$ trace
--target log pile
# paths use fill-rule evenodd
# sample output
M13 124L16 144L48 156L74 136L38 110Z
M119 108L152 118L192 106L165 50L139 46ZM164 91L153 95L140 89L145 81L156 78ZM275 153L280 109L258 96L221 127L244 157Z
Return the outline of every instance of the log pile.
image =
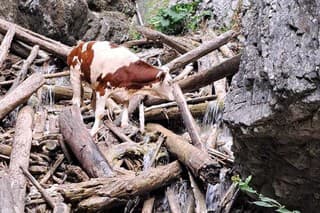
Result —
M107 210L113 212L161 212L170 210L172 212L203 212L208 211L205 201L205 190L212 186L220 185L221 170L230 170L233 160L231 153L219 148L218 127L209 126L209 134L204 134L201 120L217 97L213 94L201 94L201 88L213 84L213 82L236 73L239 67L240 57L236 52L229 58L203 70L199 70L187 64L197 63L199 58L219 49L238 35L232 30L224 33L209 42L192 47L186 46L176 38L142 27L137 28L146 38L141 41L128 41L125 46L154 45L158 48L145 49L141 48L141 53L147 53L142 57L151 63L161 61L152 59L162 57L169 51L175 53L165 59L166 64L153 64L162 67L172 72L175 103L149 97L136 97L129 107L131 123L125 130L118 127L122 106L118 105L116 100L109 99L108 104L113 110L112 121L105 116L104 123L98 133L92 138L89 133L94 114L91 104L91 89L84 87L84 105L80 108L71 105L72 90L69 83L69 73L64 61L71 47L0 19L0 32L3 36L1 41L0 68L0 207L7 212L99 212ZM231 209L230 204L222 206L227 189L221 195L219 211L227 212ZM163 48L159 50L159 44L164 44Z

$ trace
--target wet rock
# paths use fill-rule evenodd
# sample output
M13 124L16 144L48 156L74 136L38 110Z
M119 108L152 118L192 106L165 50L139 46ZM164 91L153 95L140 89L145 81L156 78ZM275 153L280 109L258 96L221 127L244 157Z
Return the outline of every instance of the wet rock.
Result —
M38 33L70 45L74 45L79 40L111 40L115 42L121 42L127 40L128 36L127 35L131 18L134 14L134 2L123 0L98 1L82 0L50 0L46 1L36 0L13 0L3 2L0 8L0 17L13 22ZM97 10L92 12L90 8Z
M89 16L88 28L89 28L85 34L81 39L86 41L91 40L109 40L113 41L117 43L121 43L124 41L128 40L129 36L129 29L130 23L127 16L122 13L118 12L110 12L104 11L106 12L98 13L92 12Z
M244 37L246 38L245 47L239 72L233 79L231 90L227 96L225 105L224 120L232 130L235 139L234 148L237 169L245 176L253 174L253 181L261 192L274 197L291 208L295 208L304 212L316 212L320 205L320 199L319 194L320 186L317 178L320 174L320 156L316 154L320 152L320 128L319 124L320 90L319 86L320 54L320 30L319 26L320 16L320 1L300 0L296 1L256 0L244 11L242 20Z
M133 16L135 13L135 8L134 1L126 0L87 0L88 5L90 9L90 10L99 12L104 11L117 11L125 14L129 16Z

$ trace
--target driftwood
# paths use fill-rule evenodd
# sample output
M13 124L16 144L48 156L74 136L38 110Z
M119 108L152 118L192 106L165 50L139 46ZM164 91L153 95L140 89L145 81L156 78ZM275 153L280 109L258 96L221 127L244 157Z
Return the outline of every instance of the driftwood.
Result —
M137 176L133 175L128 175L113 177L92 179L89 181L78 183L66 184L58 186L58 191L68 200L72 202L83 200L78 205L79 208L90 212L100 210L112 206L114 198L126 200L134 196L144 194L167 184L172 180L178 178L182 171L178 162L174 162L164 166L160 166L157 168L151 168L138 174Z
M173 38L158 31L153 30L149 28L139 26L135 28L148 39L163 43L178 51L179 53L183 54L189 51L189 49L184 46L177 41Z
M170 187L168 187L165 193L167 197L170 208L170 212L175 213L182 213L179 203L176 198L175 193L174 195L174 190Z
M69 76L70 74L70 72L68 71L62 71L64 72L52 73L42 75L47 79L54 78ZM0 82L0 86L9 85L13 84L15 80L6 80L8 81L4 81ZM72 97L72 92L71 95Z
M43 49L58 56L63 59L65 59L67 55L71 49L72 48L68 46L54 40L33 32L24 28L20 26L16 25L16 32L15 37L20 40L28 44L35 45L39 45L41 49ZM5 34L12 24L9 22L2 19L0 19L0 32Z
M85 126L82 120L80 110L77 106L73 106L61 112L59 119L60 128L65 140L78 160L81 164L83 168L88 174L91 177L106 177L114 175L113 171L109 164L103 156L90 135L88 130Z
M165 108L164 107L154 108L147 111L145 111L145 119L148 121L170 120L173 120L181 118L181 114L179 108L175 106L171 107ZM188 104L188 108L194 118L204 116L206 110L208 105L208 102L202 102L204 103L192 104Z
M153 208L155 200L155 198L153 197L151 197L146 200L145 201L142 209L142 213L153 213Z
M220 167L219 163L211 158L207 153L193 146L180 136L175 134L171 131L158 124L149 124L146 126L146 130L153 131L157 131L161 133L167 137L165 143L164 143L170 153L171 153L178 158L178 160L188 167L194 175L209 183L216 183L219 179L219 172L218 170Z
M114 125L111 121L107 120L104 123L108 128L109 129L118 137L124 142L129 142L134 143L131 139L122 132L122 129Z
M25 169L22 167L20 167L23 173L29 180L38 190L47 202L51 208L52 208L54 213L66 213L70 212L70 207L61 201L60 200L56 200L50 196L50 194L46 192L46 190L42 188L42 187L38 181Z
M196 213L200 213L207 212L206 201L205 202L205 197L201 191L194 178L190 172L188 172L189 177L191 185L191 186L195 200L195 207L196 205L195 211Z
M48 92L50 89L53 94L55 99L55 101L62 100L68 100L72 98L73 92L71 87L64 86L50 85L44 85L43 90ZM91 90L87 89L87 87L84 87L84 99L90 99L92 94Z
M16 78L8 91L8 93L12 91L14 89L26 78L28 70L30 66L37 56L39 50L39 46L37 45L33 47L29 56L23 63L22 67L17 77Z
M10 156L9 173L11 177L11 188L14 201L12 208L13 209L18 212L24 212L25 199L26 191L26 181L25 177L19 167L25 168L23 169L28 169L29 165L29 160L32 138L32 129L34 112L31 106L26 106L20 110L18 114L13 144L11 154Z
M134 46L139 46L144 45L155 44L160 43L156 41L152 41L145 39L141 39L139 40L134 40L128 41L122 44L122 46L126 46L124 47L130 48Z
M198 73L179 81L178 82L179 85L184 92L191 92L196 90L209 84L210 84L215 81L234 74L237 72L239 67L241 55L238 55L234 57L226 60L215 66L207 70Z
M16 212L14 208L13 210L14 205L15 205L11 187L12 181L12 180L10 177L10 175L7 171L3 170L4 171L0 171L0 204L1 212L10 213L14 213L18 212L18 208Z
M15 25L11 25L8 30L5 37L4 38L1 44L0 49L0 68L1 68L8 54L13 38L15 34Z
M24 82L23 82L16 88L13 90L2 99L0 101L0 120L4 118L7 114L13 110L19 105L25 103L28 99L37 89L43 85L45 81L42 74L36 73L27 78Z
M187 129L193 143L193 144L199 148L203 148L203 144L202 144L200 136L198 131L199 129L199 127L197 127L196 123L193 118L191 112L190 112L181 89L178 84L173 84L173 92L175 99L177 103L183 119L185 125Z
M183 67L188 64L195 61L201 57L209 53L225 44L231 39L237 35L238 34L231 30L222 34L215 39L205 44L203 44L196 48L173 60L164 66L165 67L171 72Z

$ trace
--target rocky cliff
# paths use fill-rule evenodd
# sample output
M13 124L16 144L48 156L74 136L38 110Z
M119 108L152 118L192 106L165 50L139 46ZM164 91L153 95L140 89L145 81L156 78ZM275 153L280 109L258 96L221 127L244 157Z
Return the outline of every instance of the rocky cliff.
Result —
M33 0L14 0L1 3L0 12L0 17L18 24L31 30L70 45L75 44L77 40L111 40L119 43L128 39L128 32L131 18L134 14L134 4L132 1L118 0L107 1L107 0L94 1L90 0L49 0L45 1Z
M250 7L243 11L243 31L246 41L239 72L233 79L231 90L227 96L224 119L232 130L235 139L234 148L237 169L245 176L252 175L256 186L265 194L273 196L290 207L298 209L304 212L317 212L320 205L320 184L319 180L320 172L320 87L320 51L319 47L320 39L319 33L320 11L320 0L298 0L294 1L278 0L257 0L251 2Z

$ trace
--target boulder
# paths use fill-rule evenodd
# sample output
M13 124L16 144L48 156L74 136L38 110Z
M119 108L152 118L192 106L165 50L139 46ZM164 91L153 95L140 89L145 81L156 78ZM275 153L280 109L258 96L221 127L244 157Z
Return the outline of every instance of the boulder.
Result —
M73 45L79 40L111 40L115 42L121 42L128 39L128 30L135 8L133 2L129 1L121 0L104 1L100 0L95 1L85 0L49 0L45 1L37 0L12 0L3 2L0 8L0 17L13 22L38 33L60 41L69 45ZM95 4L99 5L102 4L99 10L95 11L91 11L90 8L95 9L92 5Z
M233 150L236 158L235 162L238 170L245 177L252 174L254 184L261 193L272 196L289 207L297 209L303 212L317 212L320 207L320 185L319 181L320 171L320 71L320 24L320 1L300 0L296 1L276 0L256 0L244 11L242 20L244 36L246 40L239 72L233 77L231 89L226 98L224 116L224 120L231 129L235 140Z

